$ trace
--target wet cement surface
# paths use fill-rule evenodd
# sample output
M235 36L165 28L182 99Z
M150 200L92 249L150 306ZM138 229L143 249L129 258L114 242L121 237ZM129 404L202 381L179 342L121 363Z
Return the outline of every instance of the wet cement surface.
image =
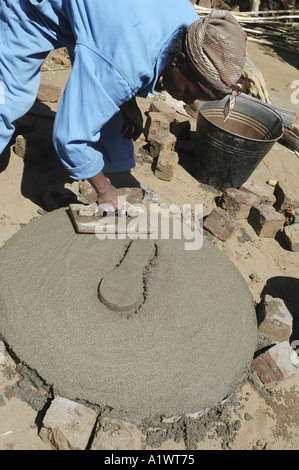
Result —
M144 300L136 310L122 312L111 310L98 299L99 282L122 262L133 240L100 240L94 235L76 234L65 209L61 209L34 220L12 237L0 251L0 335L21 361L34 370L53 388L55 393L74 400L82 400L110 410L134 422L159 415L168 416L193 413L206 407L212 407L234 390L247 366L251 362L257 339L255 312L252 297L242 276L225 255L206 238L201 249L194 251L184 251L184 240L155 240L156 252L144 271Z

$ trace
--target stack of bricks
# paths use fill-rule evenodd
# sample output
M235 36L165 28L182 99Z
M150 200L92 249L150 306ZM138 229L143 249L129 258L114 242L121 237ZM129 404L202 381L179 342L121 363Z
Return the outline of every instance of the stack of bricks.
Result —
M257 351L256 356L252 362L252 367L262 384L266 384L279 381L295 375L299 375L299 358L292 341L290 345L290 339L293 333L293 317L286 304L282 298L275 298L268 294L266 294L259 305L257 309L258 330L260 341L265 342L268 346ZM294 341L296 346L298 341Z
M186 122L180 123L177 119L176 111L171 108L164 100L155 100L150 106L146 121L144 134L146 139L149 143L149 152L152 158L156 159L155 176L165 181L171 181L175 173L176 167L179 161L179 157L175 149L176 143L178 138L188 138L190 135L190 123Z
M287 190L278 182L275 187L274 194L267 188L255 183L249 180L238 189L234 188L228 188L222 194L217 203L218 207L214 209L206 219L204 223L204 227L222 241L226 241L239 229L241 220L247 220L259 237L274 238L279 232L283 232L290 251L299 251L299 210L295 208L299 206L299 201L289 195ZM285 217L291 213L292 217Z

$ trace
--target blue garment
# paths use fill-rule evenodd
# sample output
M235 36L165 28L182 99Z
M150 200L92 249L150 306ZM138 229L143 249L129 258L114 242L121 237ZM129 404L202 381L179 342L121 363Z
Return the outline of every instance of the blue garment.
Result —
M64 46L75 45L72 71L56 115L53 134L53 141L57 152L72 178L81 179L92 177L103 170L109 172L128 170L134 166L133 143L122 136L120 131L123 123L120 106L134 96L146 97L149 92L153 92L155 85L165 66L163 54L180 26L187 26L199 18L189 0L93 0L0 0L0 79L4 92L4 102L0 100L0 153L5 148L14 131L14 122L28 111L34 103L40 83L40 68L49 51Z

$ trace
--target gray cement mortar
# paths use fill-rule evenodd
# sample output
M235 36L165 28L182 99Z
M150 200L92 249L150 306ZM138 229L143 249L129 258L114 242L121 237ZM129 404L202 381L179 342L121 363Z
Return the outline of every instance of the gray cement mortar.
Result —
M241 274L229 260L213 243L205 239L201 249L196 251L184 251L184 240L157 240L155 257L144 271L144 301L136 311L124 314L109 309L98 298L99 282L118 265L125 255L132 240L100 240L94 235L76 234L65 209L60 209L33 221L12 237L0 251L0 336L19 359L32 369L60 395L70 399L84 401L104 409L114 410L116 414L134 422L157 416L183 415L214 406L235 389L252 359L257 341L257 330L253 299Z

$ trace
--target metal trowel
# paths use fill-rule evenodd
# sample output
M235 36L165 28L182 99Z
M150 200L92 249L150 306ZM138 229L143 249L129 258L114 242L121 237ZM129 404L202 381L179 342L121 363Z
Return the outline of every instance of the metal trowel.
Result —
M126 200L126 210L124 215L119 215L116 213L99 215L98 206L96 202L86 206L82 204L70 204L69 207L71 217L76 230L79 233L83 233L96 234L100 233L105 234L130 234L134 233L138 234L151 233L147 218L147 214L143 207L139 205L131 205Z

